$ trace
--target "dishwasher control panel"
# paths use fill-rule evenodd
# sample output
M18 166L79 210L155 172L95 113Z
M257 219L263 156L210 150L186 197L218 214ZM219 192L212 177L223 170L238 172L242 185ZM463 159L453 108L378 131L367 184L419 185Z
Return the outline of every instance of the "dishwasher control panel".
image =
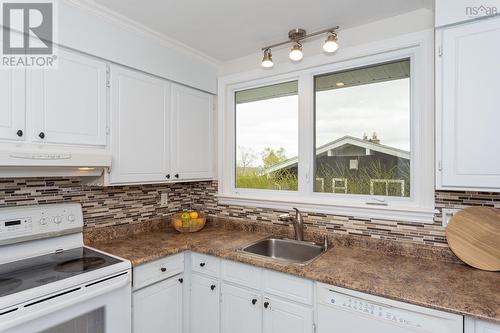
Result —
M419 329L423 329L424 323L421 323L409 318L405 315L404 311L372 302L338 293L331 293L328 301L330 304L336 306L355 311L384 320L390 321L404 326L408 326Z
M463 333L463 316L383 298L329 285L321 284L317 288L318 310L318 333L341 332L401 333Z

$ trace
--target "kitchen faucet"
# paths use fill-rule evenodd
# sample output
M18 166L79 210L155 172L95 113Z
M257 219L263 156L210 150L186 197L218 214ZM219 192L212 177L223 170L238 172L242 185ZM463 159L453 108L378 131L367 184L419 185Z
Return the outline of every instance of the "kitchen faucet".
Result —
M280 221L285 221L293 224L295 232L295 237L297 241L303 241L304 238L303 233L304 227L303 218L301 213L297 208L293 208L295 211L295 217L290 214L284 214L279 216Z

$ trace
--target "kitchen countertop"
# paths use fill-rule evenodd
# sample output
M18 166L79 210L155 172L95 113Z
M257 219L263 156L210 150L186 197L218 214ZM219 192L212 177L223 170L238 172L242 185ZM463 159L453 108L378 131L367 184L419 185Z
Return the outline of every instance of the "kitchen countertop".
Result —
M87 245L127 259L135 266L187 250L216 256L286 273L329 284L396 300L413 304L500 323L500 273L481 271L459 263L416 256L409 256L374 248L351 246L344 246L336 244L309 265L303 266L284 263L270 259L257 257L242 253L236 250L247 244L272 235L269 231L244 230L230 229L217 226L208 226L198 233L184 234L162 230L150 230L137 234L121 235L117 238L109 240L86 238Z

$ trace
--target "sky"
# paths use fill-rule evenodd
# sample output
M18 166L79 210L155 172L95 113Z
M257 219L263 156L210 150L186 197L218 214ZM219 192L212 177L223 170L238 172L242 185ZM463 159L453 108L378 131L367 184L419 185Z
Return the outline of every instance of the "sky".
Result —
M369 137L375 132L383 144L408 151L410 150L410 79L402 79L372 84L318 92L316 96L316 137L317 147L346 135L362 138L365 132ZM284 147L287 158L298 156L298 97L297 95L239 104L236 110L236 134L237 146L254 153L257 157L252 165L258 167L261 163L260 153L267 147L275 148Z

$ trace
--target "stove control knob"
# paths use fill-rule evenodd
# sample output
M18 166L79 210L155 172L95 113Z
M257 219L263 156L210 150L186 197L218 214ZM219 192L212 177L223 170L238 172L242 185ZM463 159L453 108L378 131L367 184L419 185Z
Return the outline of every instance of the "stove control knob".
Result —
M73 214L69 214L71 215L68 215L67 220L70 222L74 222L76 219L74 215Z
M53 221L55 222L53 223L60 224L62 222L62 218L60 216L56 216L57 217L54 217Z
M47 220L46 218L42 218L39 220L39 224L42 225L46 225L48 221Z

